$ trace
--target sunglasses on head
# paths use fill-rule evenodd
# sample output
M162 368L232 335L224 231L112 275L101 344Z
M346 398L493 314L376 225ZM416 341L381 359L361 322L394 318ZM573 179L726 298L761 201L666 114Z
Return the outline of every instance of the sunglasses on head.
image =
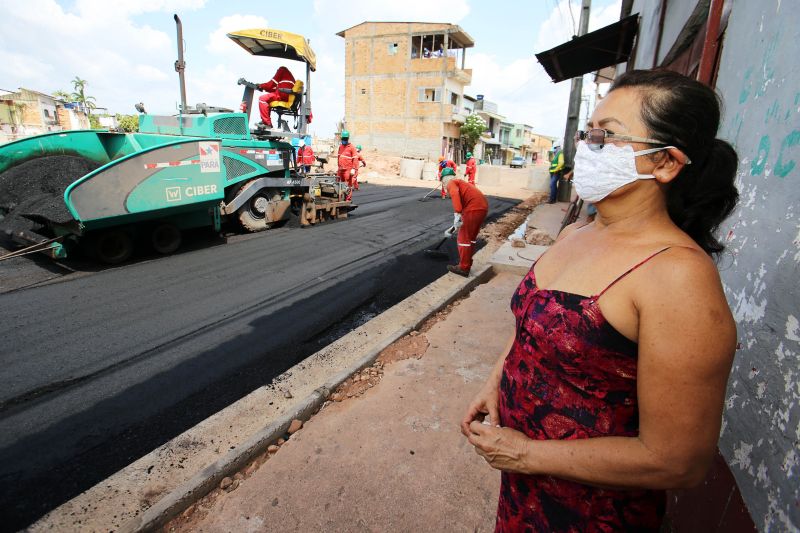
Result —
M595 145L600 148L609 140L615 140L629 142L636 142L650 144L666 145L667 143L653 139L619 134L611 133L606 130L598 128L587 130L577 130L574 139L576 143L579 141L584 141L590 145Z

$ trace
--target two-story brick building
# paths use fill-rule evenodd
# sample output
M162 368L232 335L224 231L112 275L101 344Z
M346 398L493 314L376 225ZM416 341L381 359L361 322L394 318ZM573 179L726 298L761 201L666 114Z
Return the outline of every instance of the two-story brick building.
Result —
M390 154L434 159L441 154L457 158L460 151L460 127L468 114L465 110L464 87L471 83L472 71L464 68L466 49L475 46L472 39L460 26L443 23L392 22L364 22L336 34L345 39L345 124L354 142Z

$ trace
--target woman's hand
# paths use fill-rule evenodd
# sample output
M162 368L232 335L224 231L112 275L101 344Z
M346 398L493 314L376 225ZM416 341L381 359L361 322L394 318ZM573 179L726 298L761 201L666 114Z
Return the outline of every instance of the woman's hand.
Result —
M469 437L471 433L469 425L475 421L479 423L483 421L487 415L490 424L495 425L499 425L498 400L499 391L497 386L491 378L472 401L468 407L467 411L461 422L461 431L464 436Z
M475 447L475 451L484 458L489 465L496 469L507 472L525 474L532 473L526 462L529 446L532 441L527 436L520 432L509 428L503 428L484 424L474 420L468 427L469 431L468 440Z

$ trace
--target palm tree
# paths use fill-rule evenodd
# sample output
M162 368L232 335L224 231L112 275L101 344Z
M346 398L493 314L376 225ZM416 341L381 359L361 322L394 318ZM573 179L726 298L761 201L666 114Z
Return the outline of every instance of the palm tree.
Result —
M89 83L85 80L81 79L77 76L72 81L74 91L71 96L73 100L79 102L87 111L87 115L91 115L91 111L96 108L95 97L86 95L85 92L85 86Z

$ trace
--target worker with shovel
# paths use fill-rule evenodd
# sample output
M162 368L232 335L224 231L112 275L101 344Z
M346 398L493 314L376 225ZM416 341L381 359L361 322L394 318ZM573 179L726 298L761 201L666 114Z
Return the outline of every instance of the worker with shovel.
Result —
M457 241L459 256L459 265L448 265L448 270L452 273L467 277L472 265L472 258L478 233L488 211L488 203L485 197L476 186L460 179L456 178L454 169L446 168L442 172L442 182L443 188L450 196L454 210L454 217L453 226L446 232L450 235L457 231Z

